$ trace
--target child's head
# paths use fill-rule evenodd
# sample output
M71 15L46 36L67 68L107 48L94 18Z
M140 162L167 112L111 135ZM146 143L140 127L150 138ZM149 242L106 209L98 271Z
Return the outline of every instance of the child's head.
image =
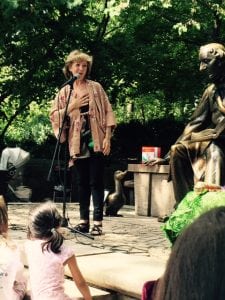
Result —
M44 251L45 249L49 250L49 246L54 253L60 253L60 248L63 242L63 237L61 233L57 230L61 224L61 217L54 204L50 201L44 203L39 205L30 211L29 215L28 226L28 238L39 239L43 239L44 241L42 248Z
M203 214L185 229L177 239L173 246L171 254L167 264L167 267L163 277L160 281L157 300L184 299L224 299L225 289L225 253L223 249L225 249L225 207L217 207Z
M0 195L0 234L3 235L7 233L8 229L8 216L7 209L4 199L2 195Z

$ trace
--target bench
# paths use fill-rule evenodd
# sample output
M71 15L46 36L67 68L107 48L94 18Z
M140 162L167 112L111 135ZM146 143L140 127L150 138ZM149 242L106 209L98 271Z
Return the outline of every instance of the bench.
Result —
M172 182L168 182L169 169L169 165L163 165L147 166L143 164L128 164L128 171L133 172L134 176L134 187L135 209L135 214L142 216L149 216L158 217L170 214L173 209L175 202L174 194L172 184Z
M165 260L153 257L149 257L139 256L121 253L105 253L98 255L78 256L77 258L78 264L84 277L89 285L110 291L112 293L117 293L113 299L141 299L142 288L144 283L149 280L156 280L163 274L166 264ZM69 270L66 266L65 273L67 276L72 277Z

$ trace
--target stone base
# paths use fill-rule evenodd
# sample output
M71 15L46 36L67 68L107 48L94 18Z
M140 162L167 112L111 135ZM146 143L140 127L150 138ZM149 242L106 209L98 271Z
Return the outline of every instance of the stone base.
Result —
M134 183L135 205L135 211L136 215L145 216L152 216L157 217L166 215L171 213L173 209L175 202L173 189L172 182L168 182L169 166L165 165L147 166L143 164L128 164L128 171L134 173Z

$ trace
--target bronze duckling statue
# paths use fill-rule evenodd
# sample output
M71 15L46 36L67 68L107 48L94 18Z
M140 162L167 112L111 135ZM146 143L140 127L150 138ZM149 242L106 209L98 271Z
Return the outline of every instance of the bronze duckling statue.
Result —
M126 201L126 197L124 193L122 183L121 181L123 180L127 173L127 170L124 171L118 170L114 172L115 191L114 192L109 194L106 199L105 202L105 216L120 216L122 215L118 215L118 212L125 203Z

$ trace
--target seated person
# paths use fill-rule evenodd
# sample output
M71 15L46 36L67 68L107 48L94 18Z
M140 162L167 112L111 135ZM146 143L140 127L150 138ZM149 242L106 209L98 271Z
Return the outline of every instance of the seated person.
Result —
M8 234L8 217L6 205L2 196L0 196L0 254L1 252L0 259L0 299L5 300L22 300L29 299L26 293L26 289L27 281L24 275L24 267L20 257L21 255L19 249L14 242L9 239Z
M159 283L159 278L158 280L154 280L145 282L142 289L142 293L141 300L154 300L155 295L158 283Z
M209 80L212 82L206 89L198 106L194 112L189 123L186 126L182 134L175 143L166 157L151 160L146 164L150 165L170 163L170 179L172 179L176 203L175 208L186 194L193 189L195 182L200 180L205 181L210 184L225 185L225 179L224 173L225 169L224 159L225 151L225 49L223 45L216 43L211 43L201 47L199 52L200 66L200 70L204 70L208 71Z
M200 299L205 300L212 299L223 300L225 293L225 252L222 250L225 246L225 206L220 206L209 211L203 214L187 227L177 239L173 247L163 276L158 281L150 283L153 287L149 289L150 284L145 282L143 289L142 300L196 300Z

